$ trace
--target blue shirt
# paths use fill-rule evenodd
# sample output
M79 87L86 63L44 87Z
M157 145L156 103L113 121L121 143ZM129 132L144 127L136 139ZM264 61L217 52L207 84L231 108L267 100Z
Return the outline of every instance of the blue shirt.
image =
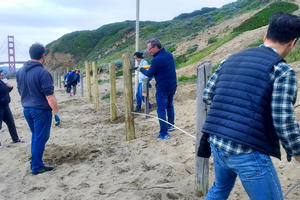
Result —
M176 88L177 86L177 80L175 66L173 55L169 52L162 48L155 55L154 53L154 58L152 59L150 68L148 70L141 68L140 71L141 72L150 78L154 76L156 81L156 92L167 92L172 90Z
M294 105L296 101L297 93L297 79L295 71L287 64L285 62L281 62L276 65L274 65L270 73L270 79L273 83L272 99L271 104L271 109L273 121L274 126L277 134L288 156L288 161L291 156L300 155L300 133L298 124L295 118L294 111ZM235 155L245 153L249 153L253 151L250 147L240 144L234 142L230 140L226 139L214 135L210 135L209 142L214 145L218 149L220 149L231 155ZM221 64L212 76L207 84L203 94L202 98L205 103L209 105L211 104L215 89L216 89L215 85L217 81L219 73L222 67L222 62ZM276 50L268 46L264 45L265 46L272 49L276 52Z
M54 90L53 81L51 74L45 69L41 63L33 61L27 61L24 65L17 73L16 77L17 79L17 83L18 91L21 97L21 102L23 107L26 108L47 109L51 109L45 96L49 96L54 94Z

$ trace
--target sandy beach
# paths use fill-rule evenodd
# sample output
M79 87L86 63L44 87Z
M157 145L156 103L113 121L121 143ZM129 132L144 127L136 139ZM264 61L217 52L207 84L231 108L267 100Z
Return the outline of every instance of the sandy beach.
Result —
M46 146L44 161L46 165L55 166L57 170L35 176L31 174L29 162L30 158L30 148L31 134L24 118L19 95L15 86L11 94L12 101L10 106L14 116L19 136L26 141L22 144L12 144L5 124L0 133L0 140L2 144L0 151L0 200L96 200L100 199L113 200L166 199L180 199L185 200L204 199L194 196L194 167L195 145L194 139L177 130L169 134L172 139L168 141L156 139L159 129L158 120L151 118L146 119L142 116L135 116L135 122L136 140L128 142L125 137L124 108L124 100L122 94L117 97L118 109L118 119L110 123L109 104L109 99L100 100L100 111L95 113L93 105L88 102L86 97L80 97L80 90L76 97L69 97L62 88L56 88L55 92L58 102L62 123L59 127L52 126L50 138ZM196 104L196 83L179 83L174 102L176 116L175 125L195 136ZM287 163L284 151L282 161L273 158L282 186L284 194L296 183L300 181L300 165L294 161ZM238 179L229 199L234 200L249 199ZM100 97L104 96L109 90L108 82L99 86ZM297 188L289 194L288 199L299 199L300 188ZM210 186L213 180L213 165L210 158ZM117 90L122 91L122 79L118 79ZM154 89L152 89L150 101L154 103ZM297 119L300 120L300 111L297 106ZM16 86L15 79L9 81ZM150 114L157 115L154 109Z

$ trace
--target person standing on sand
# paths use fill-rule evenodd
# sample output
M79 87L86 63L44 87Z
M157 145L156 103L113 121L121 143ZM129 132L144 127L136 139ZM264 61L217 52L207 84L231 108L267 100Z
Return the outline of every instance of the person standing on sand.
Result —
M140 112L141 110L142 101L144 101L144 96L142 94L142 88L143 80L147 77L144 74L140 73L139 72L138 85L136 93L136 110L135 108L134 112ZM143 54L142 52L135 52L134 54L134 58L137 62L140 67L149 65L148 64L148 62L144 59ZM151 105L149 102L149 109L151 109ZM151 88L152 87L150 83L149 84L149 88ZM147 79L150 81L151 81L151 79Z
M287 14L277 14L272 17L262 45L242 51L229 57L220 65L207 84L203 94L203 101L211 106L202 130L204 139L209 134L208 139L214 162L215 182L204 199L209 200L220 200L227 199L234 185L238 175L250 199L282 200L283 198L280 182L270 156L281 159L280 141L287 154L287 160L291 161L292 156L300 163L300 130L294 115L294 105L296 101L297 91L297 77L295 71L283 60L291 51L300 35L300 20L298 16ZM205 152L198 151L198 155Z
M45 166L42 159L45 147L46 144L50 136L50 131L52 119L52 110L55 114L56 125L59 125L60 121L58 114L58 108L56 99L54 92L53 80L51 74L42 66L45 58L45 47L37 42L30 47L29 52L31 60L25 63L23 67L16 74L18 91L21 97L21 102L24 109L24 115L32 134L31 149L31 166L32 174L35 175L53 170L55 168Z
M2 128L2 122L4 121L7 125L11 138L14 144L15 143L24 142L24 141L19 139L16 128L13 116L9 106L11 99L9 95L10 92L12 91L13 87L12 85L8 83L7 79L3 79L3 70L0 70L0 131ZM1 147L1 142L0 145Z
M66 92L69 93L70 96L75 96L76 94L76 88L77 84L80 84L80 70L81 69L77 68L73 71L72 71L66 75L66 79L65 77L66 83ZM73 87L73 95L71 91L71 90Z
M156 91L157 113L159 118L166 121L166 114L168 117L168 122L174 125L174 120L175 116L173 104L173 98L175 94L177 86L177 80L174 60L173 55L169 52L162 48L161 42L157 39L149 40L147 44L148 50L154 57L151 62L151 67L147 70L141 67L138 67L137 70L141 72L150 78L155 77L156 83ZM169 125L163 121L159 120L160 128L160 132L157 138L162 139L169 140L170 138L168 132L175 130L174 127Z

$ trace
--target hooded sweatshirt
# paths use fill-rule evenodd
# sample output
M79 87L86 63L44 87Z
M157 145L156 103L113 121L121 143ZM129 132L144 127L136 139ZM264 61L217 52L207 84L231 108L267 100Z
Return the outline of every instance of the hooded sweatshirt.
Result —
M45 69L41 63L33 61L27 61L24 65L17 73L16 77L17 79L17 83L18 91L21 96L21 103L24 108L47 109L45 110L51 109L47 101L46 96L51 96L54 92L53 80L51 74Z

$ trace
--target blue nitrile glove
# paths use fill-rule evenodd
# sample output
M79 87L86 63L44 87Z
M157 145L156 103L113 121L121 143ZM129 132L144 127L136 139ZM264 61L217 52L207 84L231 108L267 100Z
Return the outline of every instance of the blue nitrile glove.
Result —
M59 115L57 114L55 114L55 123L56 121L55 126L58 126L59 125L61 120L60 119Z

